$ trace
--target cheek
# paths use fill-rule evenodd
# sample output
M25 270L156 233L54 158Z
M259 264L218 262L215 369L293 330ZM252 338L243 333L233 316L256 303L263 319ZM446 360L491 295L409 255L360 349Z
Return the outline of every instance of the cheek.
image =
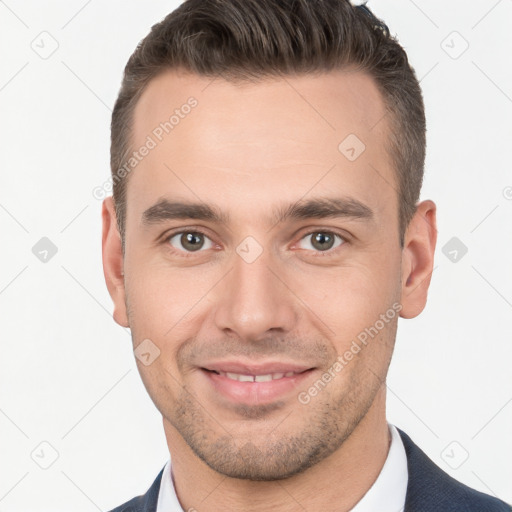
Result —
M183 384L177 371L172 368L164 352L149 366L145 366L138 362L138 367L141 378L147 392L156 407L163 416L169 416L179 396L180 390Z
M301 297L315 315L329 328L330 336L339 339L342 345L358 335L362 331L375 323L400 297L400 266L394 268L387 264L385 268L375 262L366 262L362 264L354 264L311 273L295 279L297 283L297 295Z
M181 345L197 334L198 327L203 323L208 303L206 296L208 291L212 286L203 273L201 280L186 269L171 269L167 266L155 266L147 265L138 267L136 274L127 272L131 277L126 286L126 291L131 312L129 318L133 345L135 350L149 339L157 348L158 356L149 366L137 362L142 379L150 394L158 396L163 393L172 396L171 391L166 386L176 387L181 385L182 376L177 364L177 354Z
M130 323L132 328L137 330L139 335L147 337L155 336L159 338L170 337L173 331L187 323L188 317L197 313L201 308L202 299L206 296L211 286L204 273L191 271L185 268L171 268L167 265L147 265L135 267L137 272L130 272L131 279L127 284L127 294L129 301L131 313Z

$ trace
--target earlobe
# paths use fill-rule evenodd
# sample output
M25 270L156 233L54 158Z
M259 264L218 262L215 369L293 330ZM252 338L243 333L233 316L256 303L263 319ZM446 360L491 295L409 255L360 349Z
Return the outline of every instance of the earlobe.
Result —
M123 263L123 259L121 239L117 225L117 221L112 197L108 197L104 199L102 207L102 222L103 226L102 237L102 249L103 267L104 275L107 287L114 304L114 308L113 319L120 325L124 327L129 327L126 309Z
M434 255L437 238L436 219L436 205L429 199L418 204L416 212L409 224L405 234L404 246L402 256L402 295L401 299L402 309L399 315L405 318L413 318L422 312L426 304L427 296L433 270Z

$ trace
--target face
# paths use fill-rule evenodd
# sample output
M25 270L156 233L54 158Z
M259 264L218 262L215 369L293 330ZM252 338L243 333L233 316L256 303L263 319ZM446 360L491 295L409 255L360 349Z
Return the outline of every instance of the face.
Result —
M137 364L147 390L163 418L169 444L185 441L195 454L215 471L236 478L271 480L297 474L332 455L377 405L391 357L405 284L426 262L417 262L399 246L397 184L386 148L388 127L384 103L371 78L358 72L335 72L239 85L169 70L149 83L134 111L133 147L151 146L128 177L125 256L123 261L118 238L110 236L115 226L111 199L104 204L104 255L106 277L114 301L116 322L131 328L134 349L145 354ZM175 113L172 126L164 124Z

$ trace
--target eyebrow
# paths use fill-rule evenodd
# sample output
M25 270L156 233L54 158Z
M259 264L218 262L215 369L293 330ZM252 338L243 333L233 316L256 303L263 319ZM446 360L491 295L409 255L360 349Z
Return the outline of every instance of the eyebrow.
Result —
M343 218L370 221L374 219L374 213L367 205L353 198L347 197L340 198L318 198L307 200L301 200L295 203L274 208L273 214L268 220L270 224L278 224L288 220L332 218ZM158 202L144 211L142 215L142 224L146 226L163 223L168 220L185 219L203 220L221 224L229 224L230 216L213 205L205 203L195 203L176 201L161 198Z

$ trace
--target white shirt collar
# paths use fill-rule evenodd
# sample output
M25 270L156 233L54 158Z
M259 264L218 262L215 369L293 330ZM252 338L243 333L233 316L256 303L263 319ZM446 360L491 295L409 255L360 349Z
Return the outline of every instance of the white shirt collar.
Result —
M388 455L379 475L373 485L350 512L374 512L377 510L380 512L403 512L404 508L408 481L408 474L407 459L402 440L398 431L395 426L388 424L391 435L391 443ZM181 512L179 508L177 512Z
M177 497L171 472L171 460L168 460L164 468L162 476L157 505L156 512L183 512L183 508L181 506Z
M405 502L408 479L407 459L403 443L396 427L390 424L391 443L388 455L379 475L375 482L362 498L350 512L374 512L378 510L382 512L403 512ZM171 460L166 463L163 471L156 512L184 512L177 498L171 473Z

